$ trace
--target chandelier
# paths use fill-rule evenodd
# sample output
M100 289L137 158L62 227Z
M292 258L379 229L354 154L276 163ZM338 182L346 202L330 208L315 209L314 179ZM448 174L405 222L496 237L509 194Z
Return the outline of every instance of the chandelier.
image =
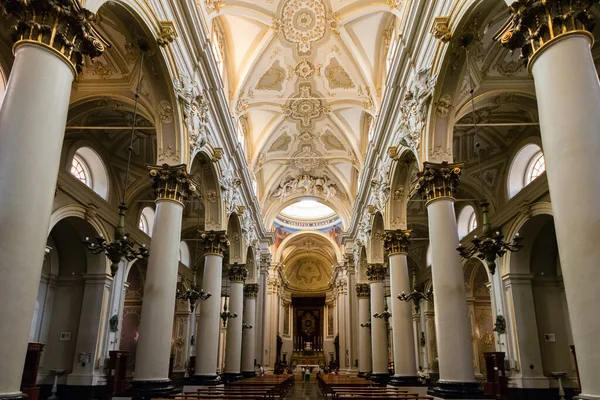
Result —
M384 319L387 324L389 320L392 316L392 313L388 311L387 300L384 305L384 311L381 313L375 313L374 312L373 317L380 319Z
M238 316L237 312L231 313L228 309L228 300L229 296L226 296L225 299L223 308L223 312L220 315L221 320L222 318L223 323L223 327L226 327L227 321L230 319L239 317Z
M419 313L420 307L420 303L422 300L429 301L433 299L433 292L431 287L427 292L421 292L417 290L416 277L416 272L413 268L413 291L408 294L403 292L396 297L401 301L408 302L412 301L414 304L416 313Z
M479 237L475 236L471 242L473 246L465 247L460 243L457 250L461 256L466 259L475 256L481 260L486 262L487 267L491 275L495 275L496 265L495 259L501 257L508 251L517 252L523 247L522 239L518 232L512 241L508 243L504 241L504 236L500 230L493 229L489 221L489 202L486 200L481 167L481 151L480 144L478 140L478 128L475 109L474 92L474 85L470 68L468 45L473 41L473 36L468 34L461 37L461 45L464 49L466 54L466 64L469 69L470 85L470 99L472 110L472 117L475 134L475 143L478 160L479 177L483 199L481 203L483 228L483 236Z
M136 259L148 259L149 253L144 244L141 248L135 249L134 244L125 232L125 217L127 208L125 204L127 187L128 187L131 164L133 149L133 143L137 119L137 112L139 104L139 93L143 75L143 64L145 55L151 50L148 41L144 39L138 39L138 45L141 51L139 70L140 70L135 93L134 111L132 121L130 138L130 142L128 148L128 158L126 174L123 185L122 198L119 206L118 223L115 232L115 239L111 242L106 241L101 233L93 242L87 236L83 242L90 252L95 255L104 253L111 262L111 275L115 276L120 262L123 258L128 261L132 261Z
M193 314L195 306L198 300L206 300L211 297L211 293L205 293L203 289L199 288L199 286L193 283L188 290L184 291L178 288L176 294L176 298L181 300L188 301L190 305L190 309Z
M371 329L371 321L366 321L368 322L362 323L359 325L364 328L368 328Z

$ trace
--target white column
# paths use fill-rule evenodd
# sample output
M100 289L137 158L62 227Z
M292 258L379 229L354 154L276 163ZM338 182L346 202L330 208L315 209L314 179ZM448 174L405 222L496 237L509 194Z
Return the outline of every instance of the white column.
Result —
M265 351L264 358L264 365L266 370L273 371L275 366L277 342L278 324L279 298L279 293L280 281L278 275L278 266L274 265L269 267L268 276L268 285L264 321L264 347Z
M370 264L367 270L367 274L370 282L371 323L372 357L372 371L371 380L381 384L385 384L389 378L388 365L388 345L387 324L384 319L374 317L374 313L383 313L385 309L385 294L384 289L385 269L382 264Z
M600 276L597 260L600 256L600 247L596 245L600 232L600 177L597 166L597 159L600 149L598 130L600 123L600 83L591 51L593 23L587 19L591 8L596 2L590 0L577 2L544 2L539 6L519 7L519 13L513 16L514 30L503 35L502 43L512 50L522 48L524 55L529 56L529 69L533 75L537 98L541 133L558 246L573 336L577 357L583 399L600 399L600 380L596 378L600 367L600 354L598 350L598 333L600 329L600 319L590 317L596 314L600 296L597 286ZM524 36L524 32L537 32L541 37L530 40ZM562 18L567 11L571 18ZM564 3L561 9L557 4Z
M358 326L359 324L358 333L359 348L358 361L358 377L364 377L372 370L371 337L371 329L370 325L371 321L370 304L370 289L368 284L364 283L356 284L356 291L358 299Z
M241 372L242 344L242 326L244 298L243 290L245 281L247 274L247 269L245 265L233 264L228 268L228 273L230 284L229 312L233 314L237 314L237 317L229 319L227 323L226 348L225 363L224 373L226 381L238 380L242 378Z
M3 101L0 105L0 216L0 277L0 321L0 359L0 397L21 398L20 386L32 317L34 312L56 183L72 84L75 77L75 66L58 51L30 41L18 41L14 50L15 57ZM38 34L33 27L33 35L38 40Z
M339 331L339 366L340 370L348 371L346 370L348 369L346 352L348 339L348 332L346 328L347 314L347 278L343 266L340 266L338 271L337 290L337 298L336 302L338 307L337 312Z
M219 383L220 379L216 373L217 369L219 345L221 298L223 251L221 247L222 240L227 237L224 231L214 233L204 233L205 237L204 241L205 263L203 278L203 287L206 292L211 293L211 297L202 302L199 313L196 340L196 351L195 374L191 383L198 384L212 384Z
M475 381L473 365L473 350L471 344L471 331L468 315L463 271L460 256L456 249L459 243L453 196L462 168L461 164L439 164L425 163L424 172L420 173L419 190L424 193L427 200L430 242L432 253L432 276L440 378L431 394L449 398L469 398L464 394L475 396L480 394L479 384Z
M256 376L254 361L255 361L256 331L256 298L259 288L258 284L246 284L244 287L244 314L243 323L245 323L245 329L243 326L242 341L242 351L241 372L245 378Z
M358 299L356 295L356 276L354 270L354 266L350 264L347 271L348 277L348 299L349 309L347 321L347 328L350 337L348 346L349 348L349 356L350 364L349 373L352 374L358 373L358 366L357 361L359 357L359 331L360 327L358 303Z
M160 396L170 393L173 389L169 379L169 364L175 307L179 260L179 248L181 237L183 202L189 193L190 185L179 182L180 174L185 174L185 164L176 166L160 166L150 167L150 176L157 195L155 217L152 235L152 243L144 287L144 299L142 307L135 363L136 367L132 388L134 392L141 396L151 395Z
M401 292L410 293L411 289L408 269L406 247L401 251L390 253L389 258L391 297L392 327L394 362L394 377L390 380L390 384L397 386L413 386L418 384L416 360L415 355L415 342L412 317L412 311L413 303L399 300L398 296Z

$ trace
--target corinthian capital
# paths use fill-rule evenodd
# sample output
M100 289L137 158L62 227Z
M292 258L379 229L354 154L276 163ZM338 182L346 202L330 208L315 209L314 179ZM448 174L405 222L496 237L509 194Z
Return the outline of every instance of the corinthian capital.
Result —
M83 8L77 0L0 0L0 16L8 17L11 21L13 28L13 38L16 46L26 43L35 43L50 49L68 62L76 73L81 72L83 65L83 56L87 55L93 58L101 55L109 44L101 37L92 24L95 20L95 14Z
M228 269L228 277L231 283L232 282L243 283L247 277L248 271L245 264L241 264L235 263L231 265L230 265Z
M257 296L259 289L259 285L255 283L251 284L247 284L245 285L243 290L244 292L244 296L247 298L255 299Z
M443 162L438 164L425 162L423 171L418 174L418 181L416 187L419 192L428 202L439 198L446 197L452 198L456 192L464 163L449 164L448 162Z
M368 284L364 283L360 283L355 285L356 293L357 297L360 298L369 298L370 294L370 288Z
M153 188L158 200L170 200L175 201L183 205L183 203L190 194L196 190L186 171L186 164L171 166L166 163L161 166L148 166L149 173Z
M227 235L225 231L211 231L209 232L201 232L199 240L203 245L204 249L204 254L211 254L223 256L223 254L228 247L230 243Z
M376 264L369 264L366 270L366 274L368 279L370 282L383 281L385 278L386 273L387 269L384 265L379 263L374 263Z
M495 38L500 40L501 44L511 50L521 49L521 54L523 58L529 61L529 68L539 52L553 42L567 35L575 33L588 35L593 41L591 32L594 26L593 19L589 12L591 8L599 0L547 0L543 1L535 0L517 0L509 6L511 18Z
M384 237L384 244L387 252L391 255L395 254L402 253L406 254L408 251L408 247L410 243L410 238L411 230L386 230Z

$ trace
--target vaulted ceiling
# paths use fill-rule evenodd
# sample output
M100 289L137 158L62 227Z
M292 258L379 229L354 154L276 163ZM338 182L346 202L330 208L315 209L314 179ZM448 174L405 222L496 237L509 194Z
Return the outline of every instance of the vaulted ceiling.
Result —
M202 7L212 33L212 46L219 60L224 84L230 100L230 111L236 120L250 169L256 179L258 196L265 214L273 215L273 208L280 209L295 198L308 195L307 189L297 184L299 176L308 175L333 184L334 191L312 190L309 194L326 203L340 213L349 212L358 189L358 177L362 167L373 119L378 113L387 73L387 56L402 20L404 5L410 2L354 0L203 0Z

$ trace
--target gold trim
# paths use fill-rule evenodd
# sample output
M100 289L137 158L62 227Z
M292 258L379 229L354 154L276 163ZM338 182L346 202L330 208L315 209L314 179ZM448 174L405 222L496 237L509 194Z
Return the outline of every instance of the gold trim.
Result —
M17 56L15 53L18 47L25 45L31 45L38 46L45 50L46 50L62 59L66 63L68 64L72 71L74 75L74 80L76 80L78 76L78 73L75 65L66 55L62 53L58 50L45 43L34 40L28 39L20 39L14 44L12 49L13 55Z
M593 34L588 31L584 30L575 30L560 34L554 37L545 43L539 48L535 52L530 58L527 65L528 73L532 74L532 68L534 63L539 57L543 50L547 49L560 41L567 39L571 36L578 35L582 35L588 37L590 40L590 49L593 47L595 38L594 38Z

